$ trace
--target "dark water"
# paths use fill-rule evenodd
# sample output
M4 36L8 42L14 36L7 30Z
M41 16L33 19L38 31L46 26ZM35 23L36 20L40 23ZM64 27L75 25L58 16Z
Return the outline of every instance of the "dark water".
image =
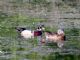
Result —
M65 41L65 45L64 48L59 48L55 45L57 44L50 44L50 43L46 45L44 45L38 46L37 43L36 38L35 41L33 39L31 40L32 39L26 40L22 38L18 38L4 37L0 37L0 52L1 50L0 55L0 60L79 60L80 58L80 54L79 50L80 52L79 48L75 47L75 44L75 43L71 45L74 45L74 46L71 46L70 41L66 42ZM66 45L67 44L69 45Z
M38 46L38 43L36 38L34 39L27 39L29 40L22 38L18 37L17 33L16 32L16 31L11 28L12 29L6 28L3 29L3 27L1 31L0 29L0 60L80 60L80 38L78 37L70 37L68 36L67 40L66 40L63 48L58 48L56 44L54 43L49 43L45 45Z

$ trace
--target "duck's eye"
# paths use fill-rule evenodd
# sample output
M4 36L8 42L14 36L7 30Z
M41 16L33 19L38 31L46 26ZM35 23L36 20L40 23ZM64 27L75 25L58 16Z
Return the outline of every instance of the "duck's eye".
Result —
M40 27L36 28L39 29L39 28Z

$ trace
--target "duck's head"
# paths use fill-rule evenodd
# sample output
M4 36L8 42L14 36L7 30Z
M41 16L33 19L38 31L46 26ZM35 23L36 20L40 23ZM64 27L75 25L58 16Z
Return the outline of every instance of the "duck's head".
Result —
M44 31L45 29L44 25L40 25L42 26L38 26L37 29L37 30Z
M57 32L59 35L64 35L65 33L64 34L64 29L58 29Z

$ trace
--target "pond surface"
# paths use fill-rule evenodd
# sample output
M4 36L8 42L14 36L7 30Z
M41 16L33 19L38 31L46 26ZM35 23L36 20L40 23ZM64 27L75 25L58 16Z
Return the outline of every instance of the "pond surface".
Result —
M16 38L12 37L0 37L0 60L79 60L80 58L80 50L79 45L75 45L80 43L77 43L80 42L80 41L76 40L77 42L74 42L75 40L74 41L70 40L65 42L65 44L63 48L58 48L56 44L49 43L45 45L38 46L37 43L36 37L33 41L33 39L26 40L22 38L20 38L14 37Z
M63 48L58 48L56 44L54 43L48 43L44 45L40 45L39 47L36 37L35 39L28 39L28 40L23 38L19 38L17 32L12 28L1 27L0 32L0 60L80 60L80 38L76 37L68 37L66 41L65 40L65 44Z

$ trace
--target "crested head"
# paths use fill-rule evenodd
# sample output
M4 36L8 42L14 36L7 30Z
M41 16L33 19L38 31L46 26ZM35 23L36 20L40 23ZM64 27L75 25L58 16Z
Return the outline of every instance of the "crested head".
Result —
M60 35L60 34L64 34L64 30L62 29L58 29L57 33Z

